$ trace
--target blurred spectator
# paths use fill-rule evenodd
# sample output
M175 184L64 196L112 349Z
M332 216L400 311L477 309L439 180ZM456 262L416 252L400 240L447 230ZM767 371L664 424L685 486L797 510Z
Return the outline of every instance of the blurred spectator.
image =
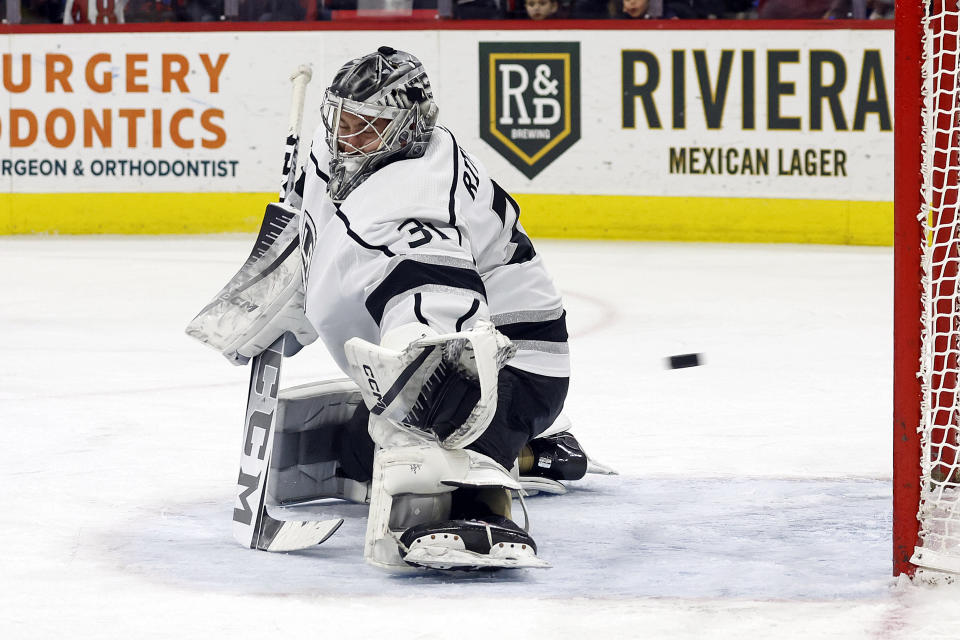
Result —
M316 0L239 0L238 13L235 19L243 21L292 21L315 20L321 16ZM352 2L337 2L335 8L356 10L356 0Z
M499 0L503 6L503 14L506 19L527 19L527 15L525 5L525 0Z
M48 23L59 23L63 21L63 0L24 0L19 4L20 14L20 22L25 24ZM9 2L16 2L16 0L6 0ZM14 11L16 14L16 7L11 7ZM8 10L7 15L9 20L10 13Z
M185 2L178 4L175 10L178 21L204 22L215 21L219 20L223 10L223 0L186 0Z
M834 0L765 0L759 10L758 18L763 19L820 19L825 17L831 9Z
M20 0L5 0L2 19L5 23L12 24L18 24L22 22L22 9L20 4Z
M620 15L617 17L635 19L647 19L652 17L649 12L650 4L650 0L622 0Z
M63 16L63 24L80 24L85 23L98 24L125 23L124 11L128 0L66 0Z
M219 21L224 12L225 6L223 0L129 0L126 12L127 21L140 23L149 22L200 22Z
M725 13L724 17L728 19L744 19L756 17L755 12L756 0L727 0L724 2L725 8Z
M559 7L558 0L525 0L525 8L527 16L532 20L542 20L556 17Z
M79 2L74 2L74 0L66 0L63 16L62 24L83 24L89 22L87 3L83 0Z
M496 0L454 0L454 17L460 19L499 19L504 17L505 7L506 2L501 7L501 3Z
M579 19L607 19L619 13L620 4L620 0L574 0L571 12L572 17Z
M307 8L297 0L267 0L264 2L260 3L262 8L266 10L256 19L260 21L301 21L307 18Z
M356 11L358 8L358 0L318 0L318 3L322 12L335 11Z
M724 0L665 0L662 18L698 19L716 19L725 17L726 8L726 4Z
M675 18L694 19L712 19L716 18L737 19L756 17L755 0L574 0L572 16L579 19L597 19L613 17L623 19L671 19Z
M825 17L839 19L849 18L860 19L894 19L894 0L834 0L828 12Z
M877 0L867 1L867 19L894 19L895 15L895 0Z
M178 20L173 4L168 0L130 0L126 12L126 17L127 21L140 23L161 22L170 22Z

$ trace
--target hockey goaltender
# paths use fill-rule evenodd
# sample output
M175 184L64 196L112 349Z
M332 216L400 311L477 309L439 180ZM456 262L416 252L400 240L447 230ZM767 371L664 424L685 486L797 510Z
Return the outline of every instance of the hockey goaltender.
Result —
M287 356L319 337L349 380L323 381L281 392L268 463L265 497L266 504L289 504L334 497L370 504L363 556L370 564L390 570L546 567L524 517L523 528L513 519L511 497L532 491L565 492L561 480L578 480L588 471L611 472L587 459L562 414L570 372L565 315L560 293L519 222L519 205L488 173L479 159L462 148L451 131L437 124L438 110L423 64L412 55L386 46L343 65L324 94L322 118L294 193L281 204L267 207L281 233L261 233L256 250L235 278L188 327L189 334L218 349L235 364L259 357L285 337ZM299 247L298 255L272 249L283 244L286 232Z

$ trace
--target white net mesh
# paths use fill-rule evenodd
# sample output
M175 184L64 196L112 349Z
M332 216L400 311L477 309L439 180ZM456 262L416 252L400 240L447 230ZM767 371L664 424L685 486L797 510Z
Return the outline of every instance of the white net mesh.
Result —
M919 514L921 543L911 561L923 567L960 573L960 457L958 453L958 427L960 420L960 391L958 384L960 361L960 196L960 113L958 43L959 12L956 1L935 0L925 4L923 52L924 86L923 118L924 126L922 207L918 217L923 227L923 285L924 331L919 375L923 390L921 410L922 482Z

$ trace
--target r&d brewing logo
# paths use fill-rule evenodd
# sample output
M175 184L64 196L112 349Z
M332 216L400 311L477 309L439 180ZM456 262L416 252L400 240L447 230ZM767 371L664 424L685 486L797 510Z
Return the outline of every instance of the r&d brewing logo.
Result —
M481 43L479 47L480 61L480 136L529 178L533 178L580 138L580 118L579 43Z

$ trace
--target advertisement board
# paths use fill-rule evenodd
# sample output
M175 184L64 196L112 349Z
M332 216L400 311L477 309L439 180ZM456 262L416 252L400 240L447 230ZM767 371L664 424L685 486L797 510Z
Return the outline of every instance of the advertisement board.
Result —
M317 127L324 88L342 62L386 44L418 55L431 76L442 121L523 204L526 227L546 235L627 238L888 243L893 166L893 41L891 28L815 29L612 29L488 30L450 29L144 32L12 33L4 36L0 114L0 172L6 204L5 232L170 232L250 229L278 186L289 99L289 73L304 61L314 64L314 79L307 91L304 139Z

